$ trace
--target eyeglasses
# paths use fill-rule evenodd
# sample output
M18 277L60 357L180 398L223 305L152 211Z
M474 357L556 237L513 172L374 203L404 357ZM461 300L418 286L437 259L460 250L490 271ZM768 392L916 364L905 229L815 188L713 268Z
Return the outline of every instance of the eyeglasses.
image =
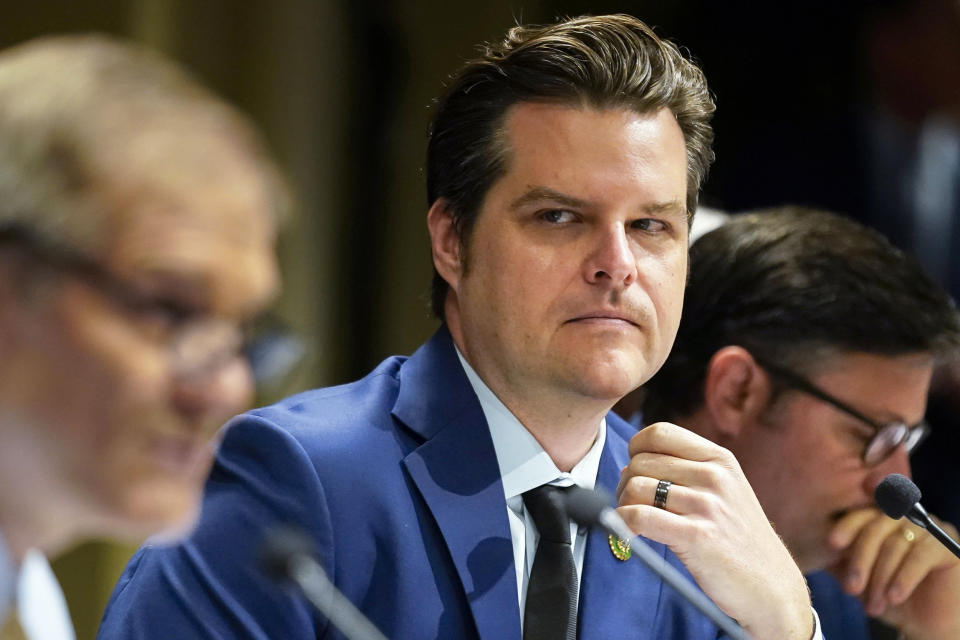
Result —
M827 393L803 377L787 369L758 358L754 355L754 360L769 373L779 379L789 387L814 397L855 418L872 428L875 432L863 450L862 459L867 466L877 465L890 456L896 448L902 444L909 455L929 434L930 429L927 423L923 420L912 426L906 424L902 421L896 421L885 424L879 423Z
M288 374L302 358L306 350L302 341L272 316L262 316L253 322L242 324L223 318L206 316L173 301L149 295L122 281L96 262L78 252L61 246L22 226L0 227L0 247L13 246L29 252L31 256L47 266L80 278L122 307L142 318L162 319L164 340L168 349L174 374L181 379L202 379L239 356L245 358L249 363L256 386L273 383Z

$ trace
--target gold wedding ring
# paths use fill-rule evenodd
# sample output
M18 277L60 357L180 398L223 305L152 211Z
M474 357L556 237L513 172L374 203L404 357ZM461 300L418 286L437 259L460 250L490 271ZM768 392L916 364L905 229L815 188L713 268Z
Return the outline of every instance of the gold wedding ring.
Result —
M913 543L916 538L916 535L911 529L905 528L901 530L902 537L909 543Z

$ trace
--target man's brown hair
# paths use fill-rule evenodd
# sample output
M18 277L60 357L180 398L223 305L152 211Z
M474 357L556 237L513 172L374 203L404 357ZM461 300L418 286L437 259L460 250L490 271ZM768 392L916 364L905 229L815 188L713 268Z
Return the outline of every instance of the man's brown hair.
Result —
M666 107L675 117L685 138L688 171L687 210L691 217L696 208L699 190L713 161L711 120L715 107L702 72L671 43L660 38L644 23L629 15L583 16L544 26L518 26L509 30L503 42L484 46L481 57L469 62L456 74L438 103L429 134L427 161L427 191L429 207L440 198L444 199L460 238L462 256L466 256L469 236L488 189L506 170L510 152L503 141L503 125L509 107L522 102L552 102L595 108L625 108L647 114ZM434 314L442 319L448 284L434 271L431 298Z

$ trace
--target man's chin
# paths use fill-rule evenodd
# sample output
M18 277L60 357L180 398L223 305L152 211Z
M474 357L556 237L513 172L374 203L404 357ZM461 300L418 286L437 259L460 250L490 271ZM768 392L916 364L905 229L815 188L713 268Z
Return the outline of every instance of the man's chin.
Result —
M190 534L196 524L200 513L202 491L200 487L169 486L159 487L140 487L133 495L127 495L120 508L113 512L111 529L105 532L107 536L131 542L140 542L148 537L153 541L169 543L183 538Z
M632 391L638 386L628 382L622 383L608 379L604 380L598 380L580 379L578 385L580 393L586 398L598 401L602 401L608 403L611 407Z
M834 521L831 519L821 530L821 534L807 538L799 548L793 547L786 541L791 552L801 571L805 574L823 570L830 570L843 561L844 550L832 548L827 541ZM813 534L812 523L810 533Z
M646 367L638 366L638 360L631 360L618 353L606 359L594 360L586 366L580 367L575 382L580 387L584 395L594 398L609 400L615 403L644 383L653 374L647 375Z
M827 549L825 541L823 545L816 553L810 554L810 558L797 558L798 564L804 574L825 570L830 571L837 567L842 561L842 551Z
M167 522L162 526L154 530L149 536L152 541L158 544L173 544L187 537L191 534L197 523L199 516L199 502L195 508L184 513L179 518Z

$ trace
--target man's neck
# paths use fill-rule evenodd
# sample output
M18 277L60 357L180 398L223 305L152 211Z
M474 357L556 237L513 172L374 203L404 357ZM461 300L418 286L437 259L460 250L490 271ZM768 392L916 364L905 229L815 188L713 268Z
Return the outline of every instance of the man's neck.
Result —
M485 376L474 368L458 347L458 353L469 377L474 377L474 389L481 385L498 400L537 441L560 471L569 471L587 454L597 437L600 426L609 409L609 405L589 398L558 398L556 393L536 394L530 385L522 386L523 394L516 393L517 385L504 384L494 376Z
M7 428L6 442L12 445L0 452L0 486L13 489L0 492L0 525L8 551L17 564L21 563L29 549L36 548L51 556L62 550L72 542L84 515L82 509L77 508L69 489L58 485L42 456L31 454L39 449L25 437L17 438L24 433L10 429L9 425L0 420L0 430Z
M29 549L39 549L46 555L55 555L69 546L76 536L74 527L64 522L65 518L53 517L52 509L29 510L5 501L0 506L0 525L8 552L16 563L21 564Z
M513 398L492 388L493 391L539 443L561 471L570 471L588 452L596 439L600 425L609 408L599 410L574 412L565 410L554 402L531 402L529 398Z
M38 528L17 513L9 513L13 510L6 504L0 504L0 526L7 552L16 566L21 565L29 549L37 546L41 543L33 533Z

